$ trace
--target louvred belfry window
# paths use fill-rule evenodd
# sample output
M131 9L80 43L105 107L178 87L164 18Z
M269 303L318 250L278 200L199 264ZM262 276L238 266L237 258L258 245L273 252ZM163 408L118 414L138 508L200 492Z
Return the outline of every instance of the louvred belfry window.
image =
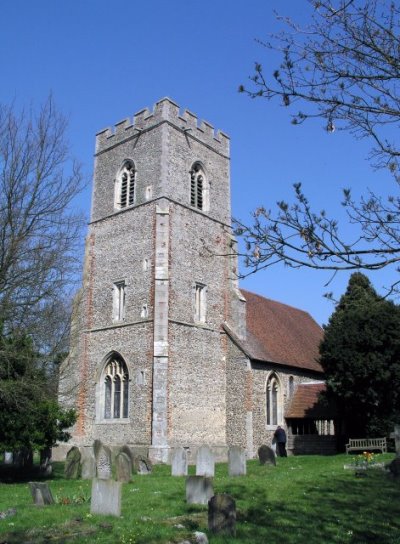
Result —
M125 163L119 174L118 186L119 196L117 204L120 209L133 205L135 201L135 185L136 171L133 162L130 161Z
M200 163L195 163L190 171L190 202L192 206L200 210L205 210L205 188L206 184L205 179L205 175Z

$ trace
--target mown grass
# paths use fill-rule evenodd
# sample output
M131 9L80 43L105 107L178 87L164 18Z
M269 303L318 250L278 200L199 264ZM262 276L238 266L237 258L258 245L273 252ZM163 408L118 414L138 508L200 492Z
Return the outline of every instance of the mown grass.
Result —
M276 467L259 465L257 461L249 461L247 477L228 478L226 464L217 464L214 485L215 493L229 493L235 498L237 507L237 543L321 544L332 543L349 544L375 542L382 544L400 544L400 483L391 479L386 471L370 470L365 478L356 478L353 471L342 469L349 456L338 455L333 457L303 456L279 459ZM217 544L232 542L234 539L209 535L207 527L207 507L187 505L185 501L185 478L171 478L169 466L155 466L152 475L134 477L132 483L123 485L122 514L121 518L91 516L89 500L91 481L71 481L63 479L61 464L56 464L55 474L48 481L53 494L60 503L42 508L33 506L27 482L0 484L0 512L14 507L17 513L0 521L0 543L42 544L47 543L114 543L119 544L177 543L189 538L195 530L207 532L210 542ZM388 454L379 457L387 462L394 456Z

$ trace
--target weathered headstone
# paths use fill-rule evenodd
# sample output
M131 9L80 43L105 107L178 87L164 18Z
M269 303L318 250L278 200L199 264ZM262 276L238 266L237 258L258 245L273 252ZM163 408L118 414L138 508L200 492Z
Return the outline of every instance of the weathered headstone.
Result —
M91 513L94 514L120 516L121 512L121 494L122 484L113 480L107 480L94 478L92 483L91 504Z
M119 452L115 458L115 462L116 480L122 482L130 482L132 473L132 463L130 457L124 452Z
M258 450L258 454L259 460L261 465L270 464L276 466L276 458L272 448L266 445L261 445L259 449Z
M400 477L400 458L397 457L391 461L387 466L386 468L389 470L393 477L397 479L398 478Z
M210 499L208 503L208 527L211 532L215 534L220 534L227 535L232 537L236 537L236 506L235 501L229 494L217 494Z
M132 467L133 470L134 468L134 459L135 455L133 450L126 444L124 446L123 445L119 451L124 453L127 454L131 461Z
M85 452L82 458L81 465L81 478L85 480L92 479L96 477L96 461L94 456L92 452L89 453Z
M106 446L99 440L96 440L94 444L94 449L96 462L96 466L97 478L106 480L112 478L112 463L111 450Z
M187 450L182 447L177 447L172 450L171 465L171 472L172 476L187 476L188 472L188 467Z
M208 446L204 445L199 448L197 452L196 461L196 475L199 476L213 477L215 470L215 465L214 454Z
M400 458L400 425L395 425L394 430L395 431L390 434L390 438L393 438L395 442L395 447L396 457L399 458Z
M229 448L228 455L228 470L229 476L237 476L246 475L246 453L244 449L238 446L233 446Z
M66 458L64 469L64 474L66 479L77 479L80 477L81 469L81 454L79 448L74 445L68 452Z
M54 504L54 500L50 489L47 483L43 482L29 482L30 491L35 505L40 506Z
M10 465L13 464L13 453L11 452L6 451L5 453L4 451L4 464Z
M151 461L147 458L141 455L136 455L134 459L134 469L137 474L146 475L151 473L152 471L152 465Z
M214 495L213 488L212 478L201 476L190 476L186 478L186 499L187 503L192 504L207 504L210 499Z

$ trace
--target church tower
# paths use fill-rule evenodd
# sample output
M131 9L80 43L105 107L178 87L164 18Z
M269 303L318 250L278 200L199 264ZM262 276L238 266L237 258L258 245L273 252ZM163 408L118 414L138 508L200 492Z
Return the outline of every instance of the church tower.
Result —
M194 449L206 443L222 455L227 445L226 369L228 352L227 338L221 324L229 322L240 337L240 325L235 308L241 305L234 275L236 260L231 232L229 138L205 122L199 123L195 115L186 110L181 114L178 105L166 97L157 103L152 112L146 109L135 114L133 123L128 119L118 123L113 131L107 129L97 134L91 218L87 240L83 285L75 303L70 356L62 367L61 398L77 408L80 417L73 429L72 444L89 447L96 438L109 445L147 445L153 461L167 461L169 448L179 445Z

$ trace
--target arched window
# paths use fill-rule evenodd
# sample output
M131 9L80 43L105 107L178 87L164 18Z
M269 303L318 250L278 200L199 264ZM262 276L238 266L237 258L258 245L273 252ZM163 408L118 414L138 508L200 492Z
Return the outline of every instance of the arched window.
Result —
M288 395L290 399L293 395L294 391L294 377L292 376L289 377L288 388Z
M113 355L106 364L104 369L102 378L104 406L104 412L102 415L104 419L119 419L128 417L128 403L129 381L129 376L126 364L122 358L116 354Z
M120 171L117 177L115 191L115 204L116 208L121 209L134 204L135 200L135 184L136 172L134 163L131 161L126 161Z
M269 377L267 381L266 388L266 422L268 426L273 426L279 424L281 419L281 399L280 384L276 374L272 373Z
M206 211L208 208L208 186L204 170L200 163L196 161L193 165L190 171L190 205L200 210Z

